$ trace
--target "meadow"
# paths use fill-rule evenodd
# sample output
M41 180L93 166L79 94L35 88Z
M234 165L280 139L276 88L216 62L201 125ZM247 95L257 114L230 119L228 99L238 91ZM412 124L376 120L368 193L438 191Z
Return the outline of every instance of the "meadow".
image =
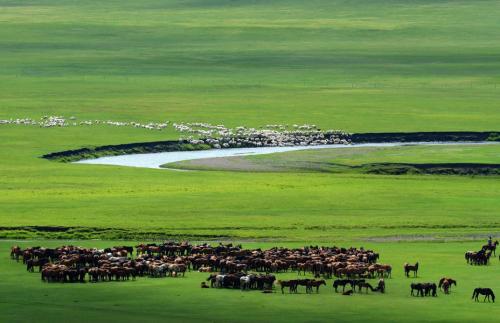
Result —
M386 279L387 293L354 294L350 297L334 293L331 279L321 288L319 294L306 294L302 287L299 294L281 294L278 288L274 294L263 294L259 291L242 292L238 290L201 289L199 284L209 276L205 273L187 272L185 278L139 278L135 281L74 284L41 283L39 273L27 273L23 265L7 258L11 242L0 242L1 268L3 280L0 296L0 312L4 321L11 322L27 321L34 316L40 323L57 321L74 322L91 320L95 322L132 320L144 322L201 320L205 321L230 322L239 321L244 322L267 321L279 322L302 321L322 322L326 320L342 322L362 321L385 322L417 322L428 321L451 322L466 322L488 320L500 315L500 309L493 303L475 303L471 298L474 287L488 286L496 290L500 289L497 277L499 265L498 259L493 259L490 266L471 266L466 264L463 255L465 250L475 250L479 247L477 242L459 242L437 243L422 242L404 243L367 243L362 246L381 252L381 263L390 263L394 267L392 278ZM442 276L450 276L459 281L448 296L439 291L438 297L427 297L423 298L410 296L410 282L437 282ZM69 244L93 247L102 247L135 243L120 241L30 241L20 243L22 247L35 245L54 246ZM403 262L420 261L419 278L405 278L402 268ZM260 247L264 248L283 244L257 243L243 243L246 248ZM295 272L277 274L278 279L289 279L298 277ZM286 245L298 247L304 246L296 242ZM343 246L352 245L348 241Z
M405 1L401 0L311 1L148 0L142 1L0 0L0 119L61 115L100 120L209 122L228 126L313 123L324 129L340 129L353 132L430 131L497 131L500 123L500 45L497 41L499 1ZM23 267L8 260L8 247L18 241L0 241L0 321L40 321L123 320L155 321L159 319L225 321L286 320L310 321L371 319L389 321L468 321L496 316L497 306L471 303L471 288L486 284L498 290L498 264L479 268L466 266L462 253L480 244L488 234L500 235L500 183L496 176L389 176L296 171L296 161L329 163L336 159L348 163L404 161L411 162L498 162L497 147L378 150L359 155L338 151L286 154L287 172L174 171L61 163L40 159L43 154L88 146L177 139L180 135L170 127L163 131L100 126L56 128L0 125L0 239L32 239L21 244L59 245L65 242L51 239L83 239L71 243L83 245L109 245L112 241L88 241L84 239L133 240L181 239L242 241L253 245L313 243L366 245L380 250L384 260L399 269L403 262L419 260L424 264L422 279L435 280L446 274L457 276L459 286L452 296L413 300L400 270L389 284L388 295L345 298L333 295L330 287L319 295L286 296L198 289L203 275L193 273L185 279L147 280L121 284L43 285L38 275L25 273ZM262 156L248 159L275 165L283 157Z

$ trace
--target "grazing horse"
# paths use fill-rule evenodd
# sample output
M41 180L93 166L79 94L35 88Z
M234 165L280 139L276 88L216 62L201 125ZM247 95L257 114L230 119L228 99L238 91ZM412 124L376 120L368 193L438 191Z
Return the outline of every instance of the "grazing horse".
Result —
M342 286L343 290L344 293L345 289L345 288L348 283L349 285L351 281L347 279L338 279L333 282L333 287L335 290L335 292L338 292L338 287L341 286Z
M437 285L434 283L426 283L422 284L424 289L425 295L425 296L429 296L431 295L434 297L438 296L437 295Z
M456 280L455 280L451 278L441 278L441 279L439 282L439 283L438 287L443 290L445 294L449 294L450 288L451 290L451 285L455 285L456 287L457 283Z
M315 287L316 289L316 293L319 293L319 289L321 285L325 285L326 287L326 281L324 280L313 280L309 281L307 286L306 288L306 292L308 293L312 293L312 288Z
M485 302L487 298L489 303L490 301L490 295L493 302L495 302L495 296L491 288L475 288L472 297L473 300L474 298L476 302L480 300L478 299L479 295L485 295L484 302Z
M409 277L410 270L414 272L414 277L417 277L418 267L419 269L419 264L418 261L415 265L411 265L407 263L404 264L404 269L406 277Z
M366 293L368 293L368 289L370 289L372 291L378 291L372 287L370 283L366 282L362 282L357 285L360 293L363 287L364 288L366 289Z
M491 258L492 250L489 250L483 249L477 252L467 252L466 255L466 259L469 264L474 265L486 265L490 262L489 261L490 256Z

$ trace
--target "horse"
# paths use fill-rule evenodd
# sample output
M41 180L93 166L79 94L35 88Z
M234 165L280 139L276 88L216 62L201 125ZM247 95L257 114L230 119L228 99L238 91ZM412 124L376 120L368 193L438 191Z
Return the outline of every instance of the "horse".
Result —
M404 264L404 269L406 277L409 277L410 270L414 272L414 277L417 277L418 267L419 269L419 264L418 261L415 265L411 265L407 263Z
M479 295L485 295L484 302L485 302L487 298L489 303L490 301L490 296L493 302L495 302L495 296L491 288L475 288L473 292L472 299L474 299L476 302L480 300L478 299Z
M349 296L353 294L353 290L350 290L343 292L342 295Z
M368 289L370 289L372 291L378 291L372 287L368 282L362 282L357 285L360 293L363 287L364 288L366 289L366 293L368 293Z
M491 244L483 245L482 250L484 251L488 251L486 250L492 251L494 256L496 256L496 248L499 243L499 242L497 239L495 242Z
M313 280L309 281L307 286L306 288L306 292L308 293L312 293L312 288L315 287L316 289L316 293L319 293L319 289L321 285L325 285L326 287L326 281L324 280Z
M468 263L472 265L487 265L491 256L492 252L491 250L482 249L481 251L470 253L468 256Z
M251 274L250 275L242 276L240 279L240 287L242 291L247 289L250 290L253 282L255 281L256 277L255 275Z
M49 263L49 259L47 258L40 258L38 259L28 259L26 262L26 270L30 272L34 272L34 267L36 266L40 267L39 268L38 272L41 272L42 268L45 264Z
M438 296L437 295L437 285L434 283L426 283L422 284L424 289L425 295L425 296L429 296L431 295L434 297Z
M11 247L11 254L10 252L11 259L15 259L18 263L19 259L19 257L23 254L22 249L18 246L15 246Z
M361 284L365 283L365 279L352 279L350 280L349 281L349 282L351 286L351 287L355 292L356 286L357 286Z
M345 288L348 283L349 285L351 281L347 279L338 279L333 282L333 287L335 290L335 292L338 292L338 287L341 286L343 287L343 293L345 290Z
M376 290L382 292L380 293L385 293L385 283L384 279L379 279L378 284Z
M457 284L456 280L455 280L451 278L441 278L441 279L439 282L439 283L438 287L443 290L445 294L449 294L449 292L452 284L456 286Z
M424 295L424 288L423 284L419 283L413 283L410 285L411 289L411 295L414 296L414 290L418 291L417 292L416 296L419 296L419 294L422 298Z
M279 284L281 288L282 294L284 294L284 289L285 287L289 287L289 293L297 293L297 289L298 281L296 280L283 281L279 280L278 283Z
M298 280L297 281L297 286L305 286L306 288L306 293L308 288L309 282L312 280L310 279L300 279Z

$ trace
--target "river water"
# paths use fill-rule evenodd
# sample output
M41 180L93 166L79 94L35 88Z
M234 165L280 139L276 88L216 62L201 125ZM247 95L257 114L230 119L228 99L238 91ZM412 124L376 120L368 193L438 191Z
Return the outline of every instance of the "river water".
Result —
M374 143L343 145L328 145L306 146L280 147L264 147L242 148L217 149L193 151L181 151L139 154L133 154L105 157L78 161L74 163L125 166L132 167L153 168L159 169L161 165L174 162L198 159L222 157L268 154L275 153L301 150L322 149L355 149L359 147L383 147L412 146L417 145L421 146L448 145L475 145L498 144L494 142L415 142L411 143Z

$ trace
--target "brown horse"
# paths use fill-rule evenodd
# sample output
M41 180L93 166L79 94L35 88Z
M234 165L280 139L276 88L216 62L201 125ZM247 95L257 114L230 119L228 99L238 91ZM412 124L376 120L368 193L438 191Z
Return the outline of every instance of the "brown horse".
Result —
M319 293L319 289L321 285L325 285L326 287L326 281L324 280L310 280L306 288L306 292L308 293L312 293L312 290L314 286L316 289L316 293Z
M298 281L296 280L282 281L280 280L276 283L279 284L281 288L282 294L284 294L284 288L287 287L289 288L289 293L297 293L297 291Z
M476 302L480 300L478 299L479 295L485 295L484 302L485 302L487 298L489 303L490 299L490 296L493 302L495 302L495 296L491 288L475 288L472 297L473 300L474 298Z
M14 260L19 261L19 258L23 253L20 247L18 246L15 246L11 247L11 254L10 252L11 259L16 259Z
M414 277L417 277L417 275L419 267L419 263L418 262L414 265L411 265L407 263L404 264L404 269L406 277L409 277L410 270L414 272Z
M438 287L443 290L445 294L449 294L450 288L451 290L451 285L455 285L456 286L457 284L456 280L455 280L451 278L441 278L439 282L439 283Z

